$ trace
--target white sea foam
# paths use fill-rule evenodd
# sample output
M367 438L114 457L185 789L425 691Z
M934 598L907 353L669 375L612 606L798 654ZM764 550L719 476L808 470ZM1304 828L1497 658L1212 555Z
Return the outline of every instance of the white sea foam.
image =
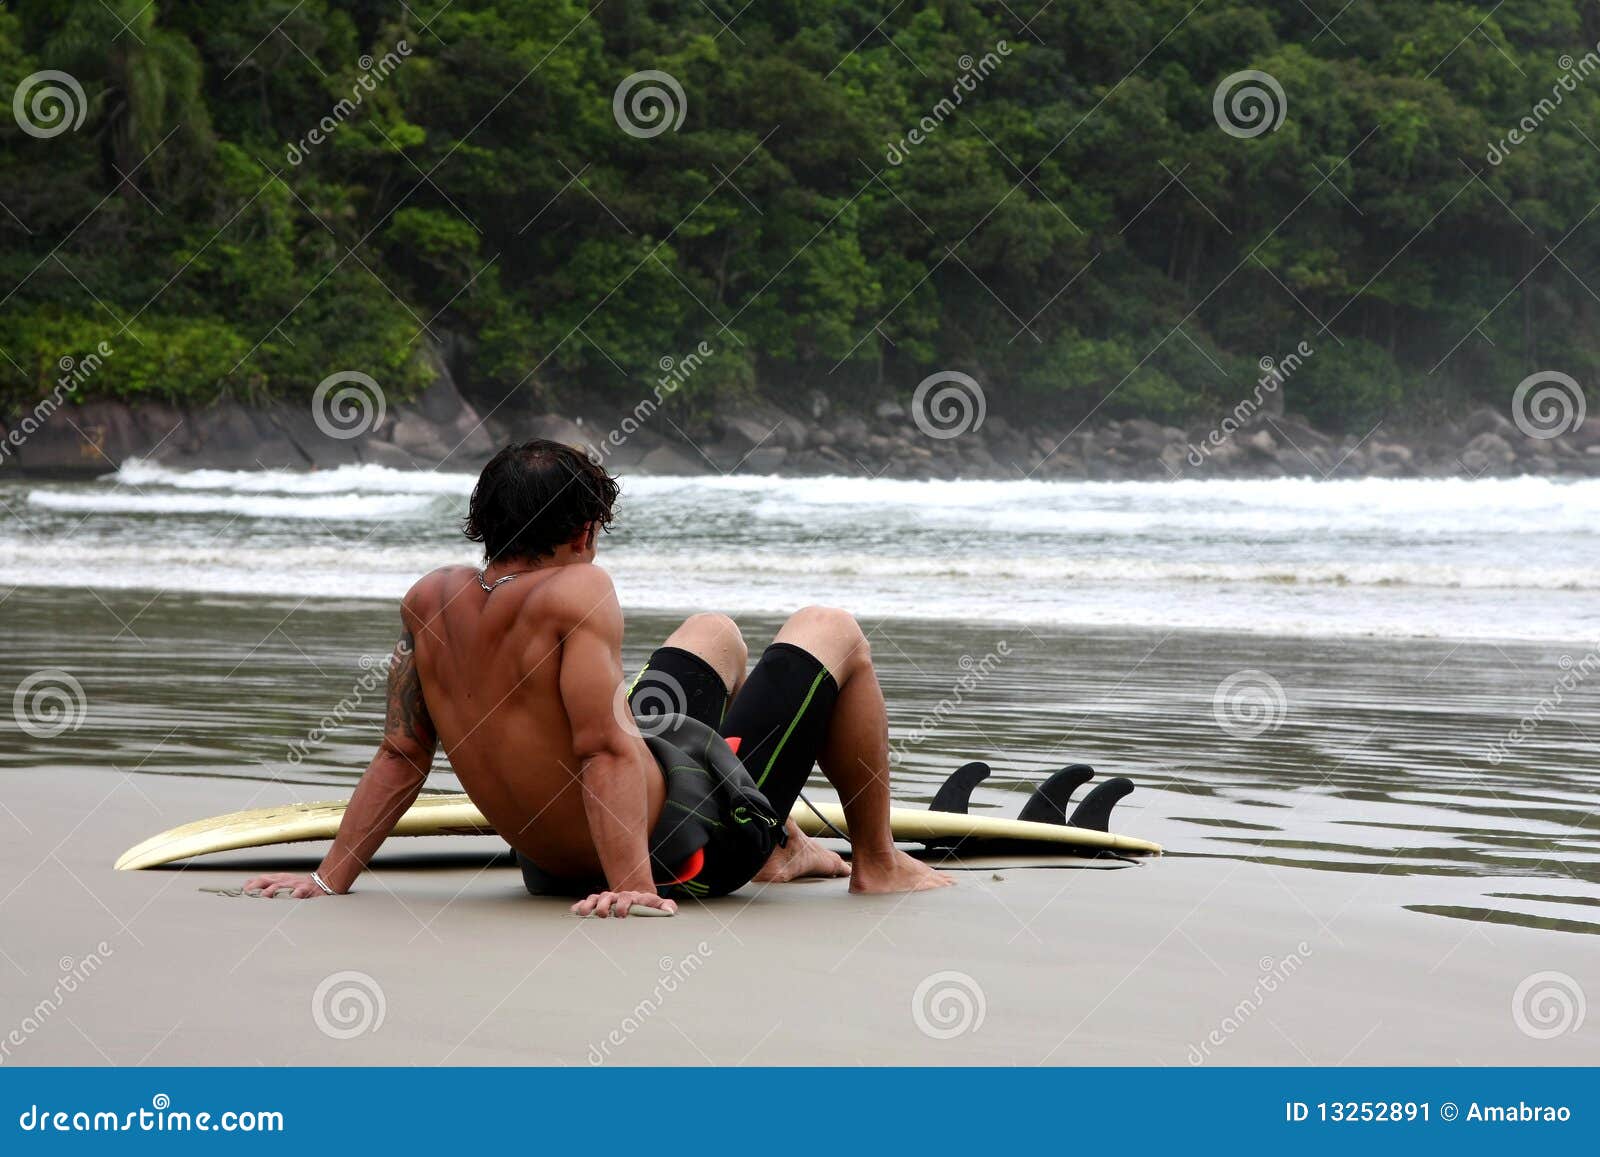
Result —
M773 615L808 601L846 603L865 615L1342 634L1374 632L1480 638L1593 639L1600 628L1600 480L1189 480L1173 482L920 481L751 477L626 477L616 533L605 540L604 557L629 605L639 609L718 608ZM0 483L0 497L15 518L0 520L0 583L56 585L67 569L100 586L318 597L394 598L427 569L475 556L457 529L474 476L354 466L309 473L175 470L133 460L114 476L91 483Z

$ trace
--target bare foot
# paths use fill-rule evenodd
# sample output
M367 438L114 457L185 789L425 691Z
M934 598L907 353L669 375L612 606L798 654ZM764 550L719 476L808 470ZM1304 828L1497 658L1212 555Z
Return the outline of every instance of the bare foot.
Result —
M774 883L812 877L831 878L851 876L851 869L842 857L796 829L790 832L790 837L786 845L775 849L762 869L754 878L755 882Z
M855 856L849 891L858 894L876 894L921 891L951 886L956 882L952 876L937 871L897 849L887 855L864 855L858 851Z

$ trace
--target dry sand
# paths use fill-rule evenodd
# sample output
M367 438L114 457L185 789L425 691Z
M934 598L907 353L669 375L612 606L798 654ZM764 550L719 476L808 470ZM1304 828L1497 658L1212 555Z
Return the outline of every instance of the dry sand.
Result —
M840 881L757 888L669 920L577 921L559 903L526 897L515 870L490 865L497 843L482 838L392 841L351 897L302 902L225 897L202 889L237 886L251 869L314 867L320 845L217 856L182 870L114 873L115 855L155 831L212 813L329 793L243 781L134 775L119 778L104 771L7 773L0 812L0 1064L886 1064L1190 1064L1206 1050L1209 1064L1580 1064L1600 1061L1596 1024L1544 1041L1519 1030L1511 1005L1519 982L1541 970L1563 971L1600 993L1597 938L1412 914L1386 898L1387 877L1172 855L1141 867L963 871L958 888L914 897L849 897ZM1408 879L1407 900L1427 899L1430 880Z

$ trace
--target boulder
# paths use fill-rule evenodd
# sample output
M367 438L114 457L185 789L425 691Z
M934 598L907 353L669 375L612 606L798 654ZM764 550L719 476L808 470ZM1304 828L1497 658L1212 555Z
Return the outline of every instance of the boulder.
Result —
M425 466L410 454L396 445L374 438L369 438L360 443L361 460L366 463L401 470L421 469Z
M728 417L719 419L713 424L719 447L742 455L758 447L783 446L780 435L783 422L763 423L746 417Z
M208 407L192 411L188 424L193 427L194 449L177 463L188 468L209 468L245 471L264 469L305 469L312 463L282 432L267 421L234 401L221 401Z
M853 415L841 418L836 424L834 430L839 446L848 451L857 451L864 449L870 436L870 431L864 420Z
M672 445L662 445L650 450L638 463L637 470L644 474L692 476L706 474L709 469L708 463L697 455L690 456Z
M259 417L284 438L315 468L330 468L362 461L358 438L343 439L330 436L319 427L308 405L277 403L260 412Z
M115 471L126 457L148 450L150 443L137 424L129 407L121 402L101 401L49 410L38 406L20 411L11 422L21 444L13 448L16 463L31 472L95 475Z
M749 452L738 469L742 474L771 474L779 471L787 460L788 451L783 447L769 443Z
M1235 440L1247 451L1261 458L1275 461L1275 457L1279 449L1276 441L1268 429L1259 429L1247 434L1240 433Z
M535 439L545 439L587 451L599 451L599 443L605 439L607 431L593 432L578 422L553 413L518 419L511 422L507 431L507 441L518 442Z
M1485 432L1479 434L1470 441L1463 452L1463 464L1466 465L1466 455L1482 455L1491 467L1509 467L1516 459L1516 453L1505 437L1493 432Z
M389 433L391 443L416 458L437 461L444 458L450 448L447 435L438 425L417 411L403 409L398 413Z
M1468 435L1474 437L1486 433L1499 435L1504 438L1517 437L1519 433L1513 423L1503 414L1497 410L1486 407L1479 407L1468 414L1463 424L1463 431Z

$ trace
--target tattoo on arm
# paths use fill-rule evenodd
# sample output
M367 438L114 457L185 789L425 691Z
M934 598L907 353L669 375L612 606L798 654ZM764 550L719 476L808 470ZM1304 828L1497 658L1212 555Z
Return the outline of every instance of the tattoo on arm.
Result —
M407 628L398 642L390 663L387 688L386 735L395 740L433 752L436 740L435 732L428 712L415 662L413 633Z

